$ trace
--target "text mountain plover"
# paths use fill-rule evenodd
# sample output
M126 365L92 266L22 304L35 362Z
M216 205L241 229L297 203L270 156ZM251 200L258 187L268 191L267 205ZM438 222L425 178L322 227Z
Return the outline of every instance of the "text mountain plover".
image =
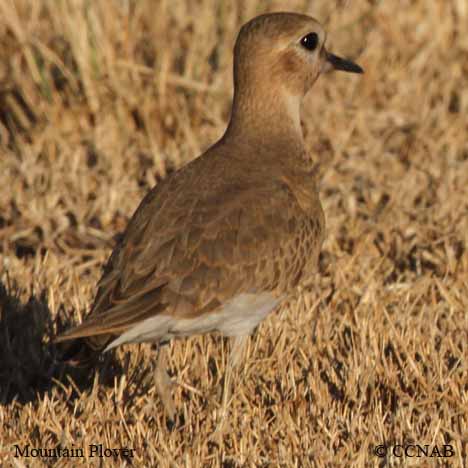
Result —
M292 13L274 13L256 17L241 28L234 49L234 95L230 121L222 138L199 157L162 181L147 194L132 217L122 239L115 248L104 270L91 311L83 323L60 336L56 342L79 338L96 351L106 351L126 343L154 342L161 344L175 338L216 331L235 338L225 381L241 353L242 345L258 324L314 272L324 235L324 217L315 180L315 166L305 149L300 123L300 105L303 98L322 72L333 69L356 73L364 72L359 66L328 52L325 47L326 34L322 26L311 17ZM158 351L156 384L168 416L173 419L175 411L163 358Z

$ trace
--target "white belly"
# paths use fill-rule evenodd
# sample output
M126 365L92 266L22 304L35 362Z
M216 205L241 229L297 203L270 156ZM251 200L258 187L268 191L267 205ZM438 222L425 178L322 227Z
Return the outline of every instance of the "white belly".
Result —
M107 346L106 351L125 343L133 343L166 341L175 337L181 337L218 331L227 336L242 336L250 334L259 323L281 302L282 298L277 298L269 293L252 294L245 293L237 296L230 300L221 308L214 312L208 313L197 317L180 319L165 315L157 315L137 324L125 332Z

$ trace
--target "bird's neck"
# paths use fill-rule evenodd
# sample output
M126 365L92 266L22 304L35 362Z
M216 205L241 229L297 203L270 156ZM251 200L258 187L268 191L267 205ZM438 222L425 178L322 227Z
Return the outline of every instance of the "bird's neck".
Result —
M285 92L275 94L267 84L263 87L252 89L244 88L241 94L235 90L230 121L226 133L226 137L239 137L262 144L287 141L296 146L303 147L303 137L300 120L300 110L301 98Z

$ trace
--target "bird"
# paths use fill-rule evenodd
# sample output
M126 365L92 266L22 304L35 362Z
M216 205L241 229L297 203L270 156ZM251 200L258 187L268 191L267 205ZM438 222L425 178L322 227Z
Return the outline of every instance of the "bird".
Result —
M289 298L317 271L318 258L325 235L325 218L319 196L317 163L306 151L300 120L301 102L321 74L334 70L363 74L361 66L326 50L326 30L318 21L307 15L289 12L277 12L256 16L241 27L234 46L233 75L234 91L230 118L223 136L201 155L165 178L147 193L137 208L104 268L91 309L84 321L56 338L57 343L67 340L80 340L94 352L108 351L124 344L149 342L157 345L155 383L167 416L173 421L176 412L169 378L165 368L164 345L174 339L215 332L234 339L225 376L225 383L238 366L246 341L263 320ZM224 408L229 394L228 383L225 389Z

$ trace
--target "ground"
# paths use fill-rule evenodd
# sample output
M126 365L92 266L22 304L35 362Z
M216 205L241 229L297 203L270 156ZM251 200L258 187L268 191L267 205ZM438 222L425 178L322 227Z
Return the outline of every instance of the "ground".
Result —
M468 5L465 0L401 1L264 2L170 1L5 0L0 3L0 457L4 466L180 466L464 466L468 458L468 84ZM258 327L241 365L224 435L214 436L229 342L218 336L197 337L171 344L169 364L181 420L174 427L168 426L153 384L154 350L148 345L122 347L95 371L84 374L59 365L51 337L82 319L90 306L101 268L141 197L168 173L198 155L221 135L228 119L232 92L232 47L240 25L258 13L287 9L313 15L327 25L330 50L354 59L367 70L365 75L330 74L321 78L304 102L302 117L305 138L311 156L321 163L321 195L327 220L327 235L316 279L292 301ZM83 449L83 458L31 457L33 449ZM134 449L99 459L89 446L102 444L103 449Z

